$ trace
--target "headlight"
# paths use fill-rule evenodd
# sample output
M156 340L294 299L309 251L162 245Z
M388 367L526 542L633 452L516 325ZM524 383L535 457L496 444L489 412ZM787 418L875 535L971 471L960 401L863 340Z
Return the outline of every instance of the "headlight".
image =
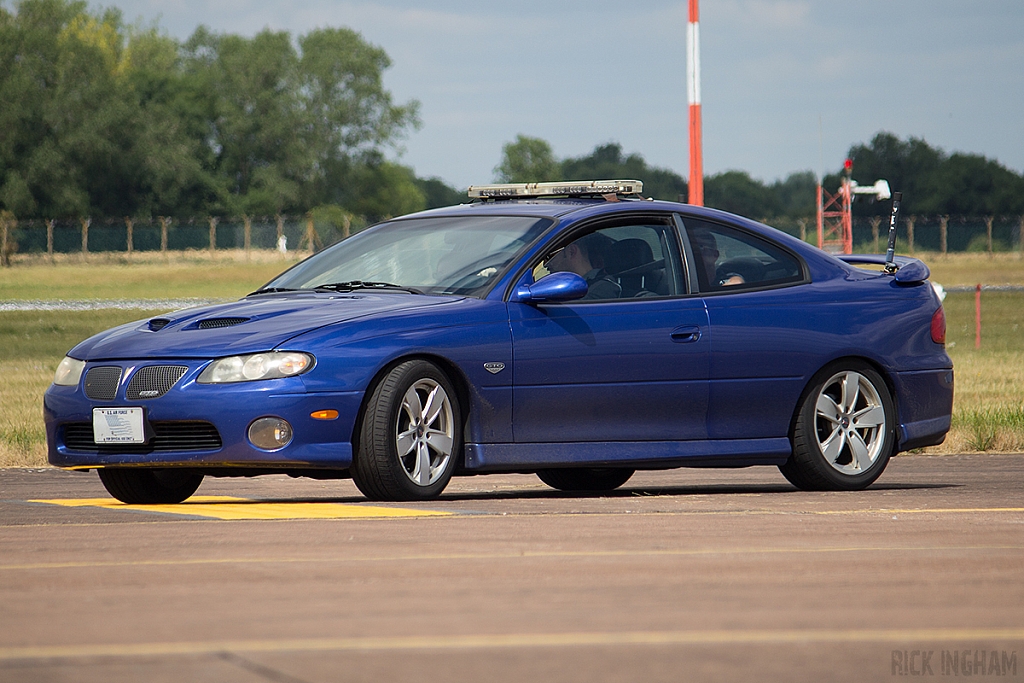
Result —
M79 360L66 356L59 364L55 372L53 384L62 386L77 386L80 380L86 364L84 361Z
M231 383L288 377L300 374L312 368L315 361L314 357L308 354L295 352L269 352L224 358L213 362L204 370L196 381L200 383Z

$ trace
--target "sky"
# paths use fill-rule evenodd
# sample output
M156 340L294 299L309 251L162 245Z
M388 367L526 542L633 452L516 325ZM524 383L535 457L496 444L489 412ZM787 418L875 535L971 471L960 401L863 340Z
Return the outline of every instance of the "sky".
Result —
M422 127L408 135L391 155L423 177L438 177L459 188L493 181L503 146L520 134L547 139L558 158L584 156L601 144L618 141L626 153L639 153L651 165L688 175L686 68L687 0L586 1L530 0L502 3L473 0L289 0L111 0L90 5L120 7L126 20L155 24L174 37L185 40L201 23L218 32L252 35L266 28L299 35L318 27L348 26L387 52L393 62L383 81L398 103L419 100ZM945 151L981 154L1024 173L1024 1L1011 0L700 0L700 41L705 175L738 168L768 183L798 171L837 172L852 144L867 143L879 131L921 138Z

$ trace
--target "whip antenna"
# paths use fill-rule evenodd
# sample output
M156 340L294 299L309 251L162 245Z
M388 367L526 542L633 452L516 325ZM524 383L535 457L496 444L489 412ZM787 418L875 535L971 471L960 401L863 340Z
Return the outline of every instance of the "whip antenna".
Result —
M886 258L885 269L886 273L894 273L897 269L895 262L895 248L897 229L899 211L902 199L902 192L894 192L889 226L888 243Z

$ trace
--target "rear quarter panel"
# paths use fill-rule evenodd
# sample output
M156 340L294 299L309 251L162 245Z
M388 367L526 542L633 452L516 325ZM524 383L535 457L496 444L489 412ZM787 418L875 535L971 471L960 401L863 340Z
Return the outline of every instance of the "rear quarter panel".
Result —
M787 436L801 395L814 375L831 362L845 358L861 358L878 367L895 398L900 423L947 417L951 403L951 363L943 347L930 339L930 319L940 304L928 284L905 287L894 283L891 277L853 271L844 266L831 273L819 271L814 282L777 290L707 296L712 339L709 438L716 439ZM949 388L933 378L939 370L950 373ZM900 442L908 440L901 429Z

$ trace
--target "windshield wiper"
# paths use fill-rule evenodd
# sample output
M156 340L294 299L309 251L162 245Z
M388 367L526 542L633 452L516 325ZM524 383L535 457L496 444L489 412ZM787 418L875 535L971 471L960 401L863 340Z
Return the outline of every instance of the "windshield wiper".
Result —
M268 288L261 288L245 296L250 296L268 293L287 292L299 291L292 288L266 287Z
M379 282L355 280L345 282L333 283L318 285L312 289L315 291L326 291L349 292L361 289L391 290L395 290L407 292L415 294L423 294L423 292L415 288L384 282Z

